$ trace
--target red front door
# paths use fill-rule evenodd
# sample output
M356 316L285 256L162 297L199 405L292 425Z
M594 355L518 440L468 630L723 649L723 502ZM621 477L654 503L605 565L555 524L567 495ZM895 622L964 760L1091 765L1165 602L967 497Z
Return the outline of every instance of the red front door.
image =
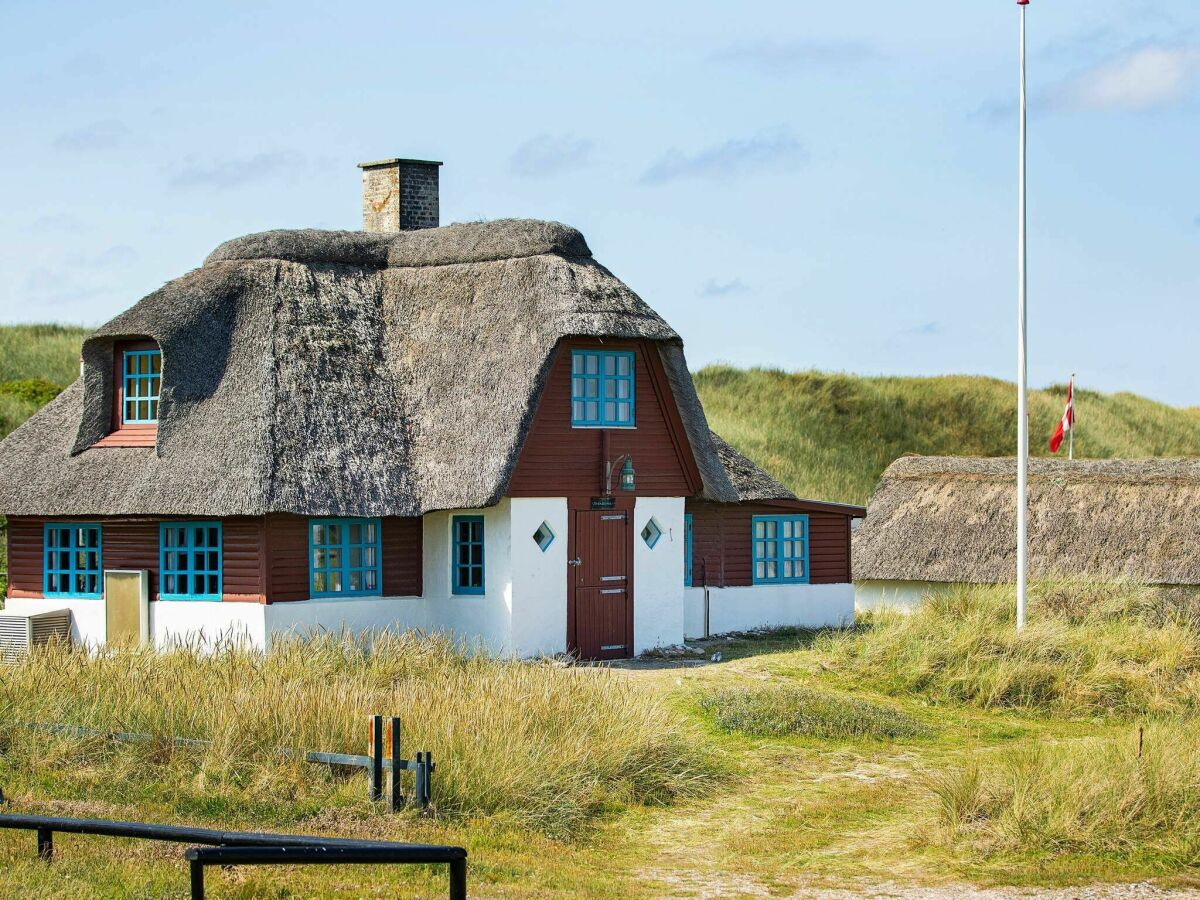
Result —
M568 646L584 659L616 659L632 656L632 602L630 528L630 512L620 510L599 511L576 510L570 537L570 564L569 568L570 604L568 619Z

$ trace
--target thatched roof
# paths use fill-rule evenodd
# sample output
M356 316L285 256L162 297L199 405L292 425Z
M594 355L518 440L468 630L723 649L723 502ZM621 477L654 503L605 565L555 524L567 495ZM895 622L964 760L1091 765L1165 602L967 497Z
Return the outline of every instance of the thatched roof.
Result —
M433 509L483 507L501 498L524 440L558 340L574 335L654 340L659 348L709 499L730 502L740 498L713 443L675 332L631 290L593 259L580 232L559 223L507 220L384 235L355 232L277 231L247 236L219 246L201 267L165 285L96 331L84 342L84 376L0 444L0 510L8 514L51 515L258 515L275 511L335 515L417 515ZM112 388L111 349L115 339L146 335L163 346L164 364L157 448L88 448L108 431Z
M1200 585L1200 460L1115 460L1077 461L1034 459L1030 468L1029 564L1033 577L1068 575L1172 585ZM949 582L999 583L1015 581L1015 460L926 457L901 457L887 469L868 506L868 515L854 537L853 566L856 580L907 580Z

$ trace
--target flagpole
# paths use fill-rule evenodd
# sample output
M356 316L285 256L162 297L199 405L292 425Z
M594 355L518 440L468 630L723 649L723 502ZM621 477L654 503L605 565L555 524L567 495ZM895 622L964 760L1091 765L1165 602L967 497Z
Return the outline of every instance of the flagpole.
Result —
M1076 374L1072 372L1071 379L1071 426L1069 434L1069 460L1073 460L1073 454L1074 432L1077 419L1075 408L1074 381Z
M1026 622L1027 581L1028 449L1027 366L1027 209L1026 205L1027 167L1026 10L1029 0L1017 0L1020 7L1020 110L1018 264L1018 439L1017 466L1017 594L1016 627L1023 630Z

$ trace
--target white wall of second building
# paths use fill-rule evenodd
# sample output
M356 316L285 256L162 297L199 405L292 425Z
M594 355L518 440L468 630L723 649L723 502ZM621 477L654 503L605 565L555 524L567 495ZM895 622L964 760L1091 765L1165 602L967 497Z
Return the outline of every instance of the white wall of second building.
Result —
M570 520L566 498L515 498L511 500L512 618L511 644L519 656L552 655L566 650L569 524ZM555 536L544 551L532 537L544 521Z
M864 612L886 608L908 611L914 610L929 594L944 591L952 587L949 583L937 582L889 580L868 580L855 582L856 593L855 604L857 609Z
M151 642L156 648L165 648L175 644L188 645L207 650L223 644L242 644L261 648L266 646L266 604L250 602L159 600L149 603Z
M807 628L839 627L852 624L854 620L855 604L855 587L848 583L835 584L807 584L761 585L719 588L709 587L709 634L715 634L784 626ZM689 638L704 637L704 587L686 588L686 631Z
M680 644L684 638L684 577L685 537L684 524L685 502L683 498L660 498L638 497L635 502L633 523L634 573L634 653L640 653L650 648ZM648 546L641 533L652 518L663 533L652 549Z

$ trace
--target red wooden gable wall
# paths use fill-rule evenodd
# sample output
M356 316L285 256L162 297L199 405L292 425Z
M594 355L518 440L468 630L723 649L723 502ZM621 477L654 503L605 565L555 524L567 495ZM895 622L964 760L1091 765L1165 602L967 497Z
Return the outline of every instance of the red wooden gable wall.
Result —
M688 500L685 510L693 516L692 586L752 586L752 520L755 515L783 515L803 512L809 516L809 550L810 584L851 582L850 555L850 515L807 510L798 505L744 504L724 504Z
M579 339L563 339L556 349L549 376L537 406L531 428L509 483L509 497L567 497L587 505L587 498L603 493L604 435L608 441L608 460L615 460L628 452L633 457L638 495L689 497L702 491L701 479L657 348L652 341ZM635 429L572 428L571 420L571 349L631 350L635 355ZM617 491L617 477L614 472L613 487Z
M309 586L307 517L279 514L261 518L222 518L223 562L223 600L230 601L267 602L308 599ZM150 571L150 594L157 599L159 566L159 519L98 517L85 520L102 524L102 566L106 569L145 569ZM388 596L414 596L422 594L422 523L420 518L383 518L381 534L383 593ZM10 597L41 597L43 593L44 518L10 517L8 523Z

